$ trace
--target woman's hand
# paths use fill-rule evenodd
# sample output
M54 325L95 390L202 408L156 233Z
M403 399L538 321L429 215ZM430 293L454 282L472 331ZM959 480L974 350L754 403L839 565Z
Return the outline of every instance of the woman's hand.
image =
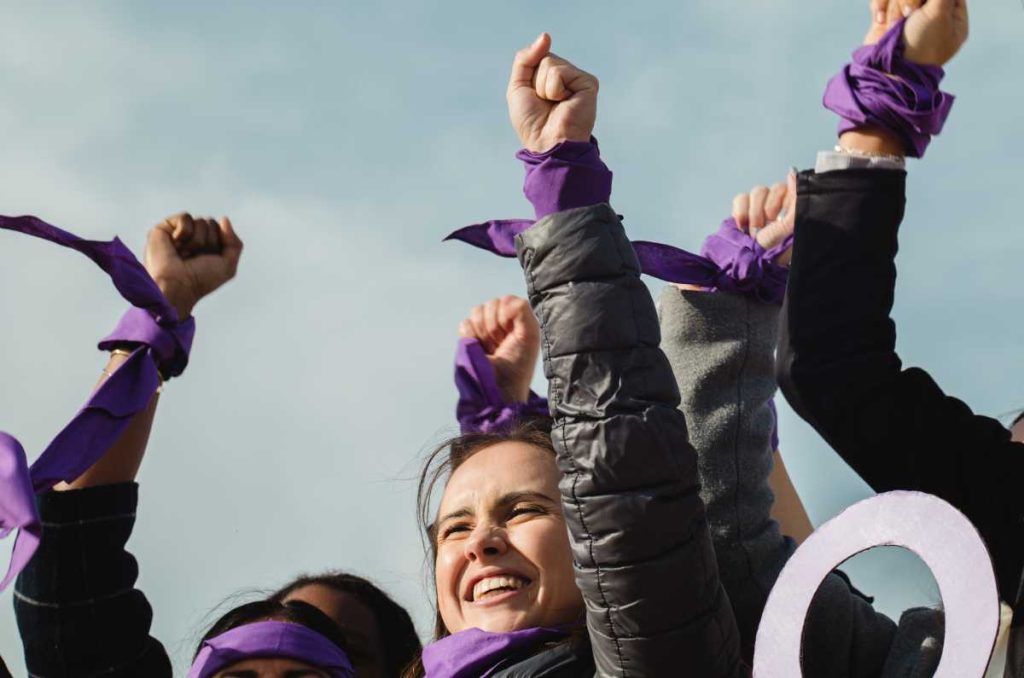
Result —
M544 32L529 46L516 53L507 92L507 98L511 122L524 147L533 152L544 152L563 141L589 141L595 124L598 87L598 79L550 52L551 37Z
M740 229L750 234L766 251L777 245L794 232L797 191L795 172L791 171L786 181L777 183L771 187L763 186L754 187L749 193L741 193L734 198L733 203L732 216ZM775 263L788 267L792 257L792 246L779 255Z
M189 213L181 213L166 219L150 231L145 251L144 262L146 269L170 303L176 308L180 321L189 317L196 303L235 276L243 247L243 243L234 232L230 221L226 216L217 221L210 218L193 218Z
M495 371L499 387L506 402L526 402L529 397L530 385L540 349L540 334L539 325L527 301L516 296L505 296L474 307L467 318L459 324L460 337L474 338L480 341Z
M865 40L866 45L876 44L901 17L908 17L904 30L904 55L909 61L924 65L943 66L955 56L966 41L969 33L969 18L966 0L871 0L873 24Z

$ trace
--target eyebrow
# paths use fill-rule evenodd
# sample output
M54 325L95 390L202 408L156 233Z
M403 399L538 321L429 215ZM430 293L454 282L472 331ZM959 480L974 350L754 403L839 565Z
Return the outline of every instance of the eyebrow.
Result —
M557 501L540 492L528 491L517 491L507 493L498 499L497 505L504 506L526 500L541 501L547 502L553 504L557 504ZM436 524L440 525L452 519L468 517L472 515L471 509L467 507L463 507L441 517Z

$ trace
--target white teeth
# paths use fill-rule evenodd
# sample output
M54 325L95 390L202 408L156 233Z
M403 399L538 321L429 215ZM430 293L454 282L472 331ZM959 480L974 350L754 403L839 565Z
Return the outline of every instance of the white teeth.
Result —
M483 579L476 583L473 589L473 600L478 600L489 593L496 590L501 589L518 590L524 587L527 583L524 579L514 576L496 576Z

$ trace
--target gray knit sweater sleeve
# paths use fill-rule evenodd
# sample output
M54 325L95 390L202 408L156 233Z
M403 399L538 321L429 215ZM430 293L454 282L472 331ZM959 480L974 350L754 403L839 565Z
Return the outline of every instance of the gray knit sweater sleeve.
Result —
M774 419L769 404L776 390L774 356L777 337L778 307L723 293L686 292L669 286L660 297L661 345L670 362L681 394L680 407L688 424L690 440L698 455L698 472L722 582L736 615L745 659L751 660L759 621L770 590L796 545L783 535L770 513L774 498L768 483L774 451L770 443ZM812 603L804 635L804 670L806 676L853 677L880 676L896 634L896 624L872 609L870 601L855 591L843 575L833 574L826 579Z
M691 442L697 451L701 491L723 582L735 610L746 655L751 657L757 625L768 593L795 547L791 540L782 536L770 513L774 498L767 481L772 469L771 432L775 421L769 404L775 392L774 361L778 308L735 295L686 291L668 286L660 296L662 347L670 362L678 384Z

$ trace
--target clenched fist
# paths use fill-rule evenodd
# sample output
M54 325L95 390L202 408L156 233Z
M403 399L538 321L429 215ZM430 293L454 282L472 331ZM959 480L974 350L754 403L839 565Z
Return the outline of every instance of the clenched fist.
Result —
M595 124L598 87L598 79L550 52L551 38L544 32L529 46L517 52L513 64L507 95L511 123L525 148L534 152L544 152L563 141L589 141Z
M769 250L779 244L794 231L795 226L797 193L796 174L791 171L786 182L780 182L770 188L766 186L757 186L748 193L739 194L734 198L732 215L739 228L749 233L765 250ZM776 263L785 266L789 266L792 256L792 246L778 256Z
M182 213L166 219L150 230L143 260L147 271L168 300L176 308L180 321L188 318L197 302L234 277L244 244L234 232L229 218L224 217L217 221L210 218L193 218L189 213Z
M967 40L969 31L969 18L966 0L872 0L873 24L865 40L865 44L875 44L903 15L908 17L904 30L904 55L909 61L924 65L942 66L952 59Z
M516 296L505 296L474 307L467 318L459 324L460 337L474 338L480 341L496 373L498 384L503 396L507 402L525 402L529 399L530 385L540 349L540 332L539 325L527 301Z

